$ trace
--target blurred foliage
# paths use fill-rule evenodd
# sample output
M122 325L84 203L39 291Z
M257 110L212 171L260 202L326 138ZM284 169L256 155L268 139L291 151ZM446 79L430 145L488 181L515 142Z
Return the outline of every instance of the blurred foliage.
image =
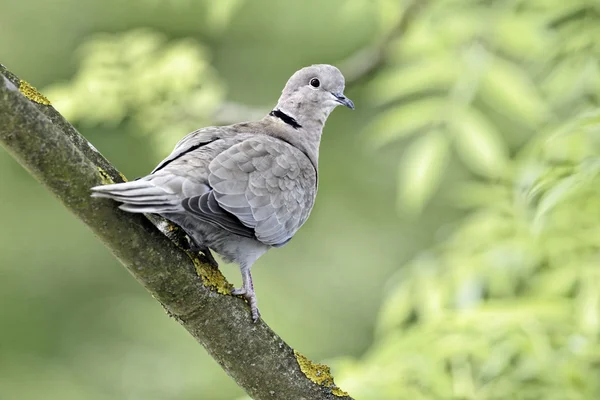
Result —
M501 2L448 0L433 2L424 7L402 37L393 41L388 53L389 65L369 83L368 92L374 103L387 107L367 128L375 149L399 139L410 140L400 163L399 204L404 211L419 212L440 184L451 145L475 179L456 183L448 198L470 213L447 237L400 269L389 285L378 319L374 343L361 360L338 360L339 385L359 399L592 399L600 397L600 290L599 249L600 227L600 136L598 28L600 24L600 4L593 1L505 1Z
M367 95L371 102L384 110L367 126L367 139L371 147L376 149L398 140L409 140L413 142L406 150L400 169L398 199L399 209L414 213L421 211L438 187L444 176L447 155L452 148L470 171L484 178L506 177L510 149L521 145L525 139L542 128L596 103L599 86L597 33L598 29L598 4L594 1L561 2L544 0L534 1L510 0L492 2L473 0L446 0L423 3L404 33L391 37L385 49L385 68L368 84ZM500 130L510 130L510 134L502 135Z
M169 43L163 35L149 30L135 30L121 34L101 34L88 39L79 50L81 61L77 74L68 83L53 85L45 90L56 108L68 119L85 127L101 124L116 126L125 122L133 124L132 130L151 137L160 149L172 147L181 132L189 132L200 126L209 125L224 96L223 85L211 65L208 50L188 39L184 39Z
M471 213L446 240L416 258L397 273L390 286L377 323L377 337L373 346L359 362L349 360L340 362L340 385L360 399L437 399L454 398L477 399L588 399L600 397L600 387L597 378L600 362L600 277L598 248L600 205L600 111L582 115L548 134L535 135L514 161L514 171L508 180L469 183L457 190L457 204L472 209Z
M334 358L336 382L358 400L433 399L594 399L600 397L600 274L597 269L600 207L600 73L600 4L593 0L346 0L310 3L203 1L206 11L200 18L206 36L190 39L133 24L119 33L94 34L80 39L78 68L71 79L43 90L58 109L110 152L112 142L126 157L145 142L105 133L126 131L146 135L157 154L148 161L148 167L187 131L215 122L215 116L225 108L233 121L239 111L276 96L297 62L331 62L344 59L343 49L360 48L370 31L367 55L382 57L359 61L374 66L365 80L352 81L348 89L358 108L354 115L332 116L323 139L319 201L308 224L286 249L265 256L267 266L256 270L264 315L280 334L301 350L314 345L319 358L363 351L378 298L385 298L376 319L373 340L362 357ZM97 284L93 274L109 273L88 267L58 289L85 287L84 294L66 294L42 331L69 338L68 357L47 373L38 358L16 357L17 350L0 353L34 375L42 388L64 385L62 398L167 398L196 398L201 391L211 398L232 398L231 386L223 390L216 371L203 368L201 382L197 381L195 343L173 344L174 326L161 315L132 319L116 311L122 303L140 302L139 315L150 315L149 306L120 287L97 292L113 299L95 302L109 308L91 330L118 343L97 349L77 342L75 325L90 314L85 307L65 322L65 330L52 331L63 310L90 297L86 285ZM39 221L58 224L59 217L32 201L31 189L10 199L13 210L22 207L34 222L17 224L24 230L36 228L42 237L56 236L52 228L45 236ZM31 389L31 399L42 391L15 379L27 374L0 362L0 395ZM21 293L4 282L17 282L15 266L0 284L2 301L21 303ZM32 335L31 342L61 354L51 335ZM287 296L289 282L312 287L311 296ZM20 261L28 246L10 241L12 233L0 255L16 252ZM43 258L65 263L55 250L58 241L49 240ZM72 370L81 371L81 365L95 365L94 376L81 372L81 379L71 379ZM394 193L400 216L412 216L401 221L390 218ZM172 0L172 9L185 13L191 2ZM78 246L81 261L89 259L91 245ZM392 269L396 270L382 297L380 286ZM449 227L443 223L456 217L454 207L466 216ZM0 153L0 176L12 166ZM421 250L437 229L437 241L427 251ZM364 125L362 141L352 141L360 123ZM137 368L147 359L158 371ZM370 159L361 158L360 147L370 149ZM5 212L2 218L9 226L14 214ZM123 352L130 355L124 365L118 357ZM138 0L152 9L154 0ZM71 248L66 259L78 261ZM15 192L22 181L13 177ZM44 284L58 284L45 275ZM409 254L415 259L400 267ZM225 81L237 90L226 90Z

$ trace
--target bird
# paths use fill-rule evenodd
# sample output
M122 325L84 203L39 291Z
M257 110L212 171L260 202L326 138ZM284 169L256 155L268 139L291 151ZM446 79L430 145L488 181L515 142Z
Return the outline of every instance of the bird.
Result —
M218 266L210 250L219 254L225 262L238 263L242 278L242 286L232 290L231 294L244 298L249 306L254 323L261 317L251 274L252 265L269 249L281 247L288 243L309 217L317 196L319 148L324 126L329 115L339 104L354 110L354 103L344 95L345 78L337 67L326 64L316 64L298 70L288 80L275 107L260 120L239 123L231 125L205 127L189 133L178 142L169 156L160 162L150 174L134 181L91 187L92 197L111 199L120 203L119 209L133 213L158 214L181 227L190 238L195 251L202 252L210 263Z

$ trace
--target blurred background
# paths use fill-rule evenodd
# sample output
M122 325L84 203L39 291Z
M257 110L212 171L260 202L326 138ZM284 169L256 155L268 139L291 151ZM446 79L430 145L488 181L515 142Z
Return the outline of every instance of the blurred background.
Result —
M333 366L336 383L359 400L438 399L600 399L600 227L600 156L600 3L595 0L307 0L301 1L259 0L87 0L0 0L0 62L41 90L61 113L130 179L147 174L185 133L202 126L259 118L273 107L288 77L298 68L315 63L335 63L347 77L347 95L355 101L356 110L337 109L328 120L321 147L319 196L310 220L288 245L261 258L252 271L263 317L294 349ZM0 147L0 399L178 399L235 400L245 395L207 354L114 259L96 238ZM241 283L237 266L223 265L221 269L235 285Z

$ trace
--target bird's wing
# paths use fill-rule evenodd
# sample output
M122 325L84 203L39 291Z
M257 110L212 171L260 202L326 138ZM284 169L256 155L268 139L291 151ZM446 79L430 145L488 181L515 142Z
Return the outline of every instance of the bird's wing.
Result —
M151 173L152 174L162 169L172 162L183 156L212 142L222 137L225 131L220 127L207 127L192 132L184 137L176 144L172 153L157 165Z
M272 137L259 135L252 137L230 147L219 154L209 163L208 183L212 190L208 193L186 199L183 203L185 209L203 219L209 219L226 229L236 233L229 224L223 222L223 216L234 217L241 223L237 228L244 227L252 229L255 237L260 241L270 246L280 246L288 242L295 233L307 219L312 208L316 194L316 171L308 158L299 150L284 141Z
M172 153L157 166L151 174L131 182L100 186L92 188L94 197L110 198L123 203L120 208L130 212L153 213L175 213L184 211L181 203L183 199L208 193L211 189L208 184L208 165L215 156L232 145L241 141L244 135L237 135L236 131L219 127L208 127L193 132L184 137L175 147ZM240 224L234 217L230 217L235 223ZM250 231L249 235L253 236L254 232Z

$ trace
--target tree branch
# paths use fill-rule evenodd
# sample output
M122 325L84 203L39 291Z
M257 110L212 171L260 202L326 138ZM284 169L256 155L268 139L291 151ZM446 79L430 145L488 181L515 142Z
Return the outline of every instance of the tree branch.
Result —
M386 59L386 52L390 43L395 39L405 34L410 28L412 23L417 17L419 12L426 7L428 0L410 0L406 6L404 12L397 25L384 37L380 39L378 43L371 44L359 50L340 62L340 70L344 73L347 85L351 85L356 84L369 78L378 70L385 65Z
M45 103L43 96L0 65L0 143L34 176L59 198L70 211L87 224L138 281L162 304L166 311L206 348L209 353L238 384L255 400L338 399L352 399L335 386L326 366L313 364L291 348L261 320L254 325L247 305L240 299L228 295L230 286L219 272L183 250L167 237L144 215L121 212L111 200L91 199L89 188L104 183L124 181L122 175L53 108ZM167 222L156 217L157 224L166 234L169 230Z

